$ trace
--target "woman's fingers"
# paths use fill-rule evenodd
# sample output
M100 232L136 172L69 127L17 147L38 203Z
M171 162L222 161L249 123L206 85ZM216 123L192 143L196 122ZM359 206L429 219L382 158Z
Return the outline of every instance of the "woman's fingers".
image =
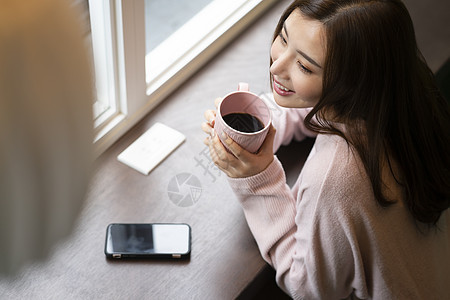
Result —
M211 130L212 132L213 128L210 124L211 123L205 122L204 121L201 125L201 129L207 134L211 135Z
M226 165L227 175L230 177L237 177L241 178L255 175L266 169L269 164L273 161L273 141L275 134L275 128L271 127L266 139L258 153L251 153L249 152L234 141L228 136L224 135L222 138L223 142L229 150L229 152L226 151L222 144L220 149L216 147L217 158L220 165L219 168L224 169ZM219 150L223 151L225 152L219 152Z
M230 177L234 177L232 172L229 171L231 171L230 166L230 160L237 160L232 155L228 153L217 136L214 136L209 139L209 145L210 156L212 160L217 167L224 172Z
M219 105L223 98L219 98L221 97L217 98L214 100L214 103L217 110L219 106Z
M204 117L209 124L213 127L214 125L214 121L216 116L216 112L213 110L206 110L204 114Z
M219 161L224 167L229 164L230 156L230 155L227 151L217 135L215 135L211 138L212 146L213 148Z
M273 155L273 145L276 132L276 129L275 129L272 124L271 126L268 133L266 138L263 143L260 149L259 153L264 155L266 153L270 153L268 154Z
M247 151L238 144L227 135L226 133L222 132L221 134L222 136L221 137L224 142L228 148L231 153L237 158L242 161L245 161L245 157L249 152Z
M202 123L201 126L203 131L208 134L211 134L211 129L214 128L216 115L216 111L214 110L206 110L204 113L204 117L206 120L206 122ZM222 98L216 98L214 101L216 108L217 108Z

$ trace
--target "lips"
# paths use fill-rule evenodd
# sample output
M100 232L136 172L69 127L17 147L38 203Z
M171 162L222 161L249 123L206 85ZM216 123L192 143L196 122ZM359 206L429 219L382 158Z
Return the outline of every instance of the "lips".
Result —
M282 96L286 96L291 95L295 93L294 91L290 90L274 79L273 82L273 87L276 93Z

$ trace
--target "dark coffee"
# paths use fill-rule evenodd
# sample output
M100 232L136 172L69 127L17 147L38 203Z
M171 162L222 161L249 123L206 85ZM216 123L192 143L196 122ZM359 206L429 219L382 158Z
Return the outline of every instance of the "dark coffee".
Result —
M258 118L247 113L231 113L222 117L223 119L229 126L238 131L247 133L251 133L259 131L263 129L264 125Z

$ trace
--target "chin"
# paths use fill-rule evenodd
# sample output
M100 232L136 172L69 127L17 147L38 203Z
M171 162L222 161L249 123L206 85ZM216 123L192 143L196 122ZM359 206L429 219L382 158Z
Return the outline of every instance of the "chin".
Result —
M286 97L278 95L274 90L273 92L273 97L277 105L287 108L311 108L315 106L317 104L318 100L313 101L309 101L295 97Z
M291 107L293 106L289 105L291 101L285 101L285 99L281 98L274 90L273 92L273 97L276 104L282 107L289 108L293 108Z

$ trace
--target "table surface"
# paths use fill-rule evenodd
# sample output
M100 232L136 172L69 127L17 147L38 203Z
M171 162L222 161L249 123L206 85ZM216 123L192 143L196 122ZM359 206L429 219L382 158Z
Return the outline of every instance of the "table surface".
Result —
M214 98L236 89L238 81L249 82L251 91L258 93L271 91L268 69L271 37L278 18L287 2L281 1L208 64L97 159L84 207L71 236L56 246L49 258L41 263L35 263L23 271L17 278L0 280L0 299L219 299L234 299L243 293L246 289L268 266L262 259L245 220L242 210L226 181L226 176L211 164L207 148L203 143L204 135L200 128L204 110L213 107ZM190 224L192 228L192 252L188 261L111 261L106 259L104 253L105 232L108 223L135 223L160 222L181 222ZM187 140L161 164L146 176L117 161L116 156L156 122L161 122L183 133ZM197 196L193 205L184 207L174 204L168 195L173 186L169 184L180 174L186 174L198 179ZM311 142L295 144L290 150L282 149L280 156L289 151L306 154ZM288 169L288 176L292 181L302 166L295 166ZM183 188L180 193L189 192Z

